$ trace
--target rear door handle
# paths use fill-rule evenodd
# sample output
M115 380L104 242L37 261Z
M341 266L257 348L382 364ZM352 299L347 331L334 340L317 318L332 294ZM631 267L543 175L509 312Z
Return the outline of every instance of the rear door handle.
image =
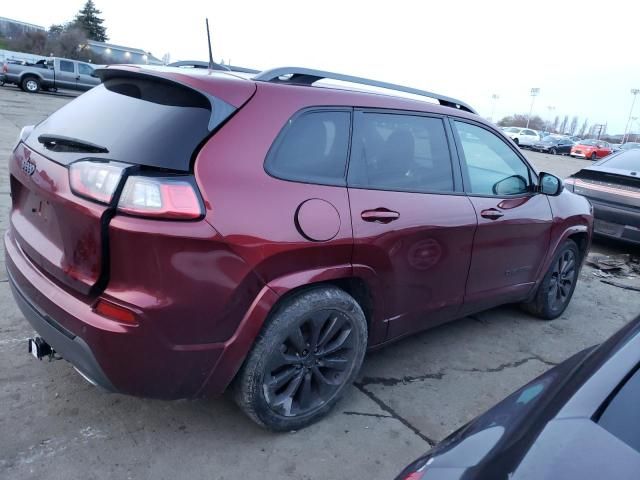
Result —
M380 207L375 209L370 210L366 210L361 213L361 218L365 221L370 222L385 223L385 224L395 220L400 217L400 213L395 211Z
M495 220L501 218L504 214L498 210L494 208L489 208L491 209L486 209L482 211L481 212L481 216L488 219Z

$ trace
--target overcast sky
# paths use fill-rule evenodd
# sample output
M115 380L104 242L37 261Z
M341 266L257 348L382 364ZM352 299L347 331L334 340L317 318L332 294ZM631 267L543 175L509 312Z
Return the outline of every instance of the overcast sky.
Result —
M579 115L581 124L586 116L590 124L608 122L609 133L623 133L632 101L631 88L640 88L640 2L636 0L599 2L554 0L520 1L411 1L405 0L370 1L341 0L299 1L94 0L104 17L110 42L151 51L157 58L168 52L173 60L207 58L204 16L210 19L215 60L230 59L234 64L261 69L279 66L304 66L369 77L434 91L466 101L486 117L492 114L492 94L499 94L494 117L529 112L531 87L540 87L540 95L535 99L534 113L550 120L556 115ZM34 2L4 1L0 15L45 26L71 20L85 0L38 1ZM640 102L639 98L634 115L639 117L633 130L640 130Z

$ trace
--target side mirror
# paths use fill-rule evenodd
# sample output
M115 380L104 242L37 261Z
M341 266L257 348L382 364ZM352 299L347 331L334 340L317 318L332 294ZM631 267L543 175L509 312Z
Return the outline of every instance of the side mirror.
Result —
M493 193L500 196L505 195L513 195L525 193L528 189L526 179L519 175L514 175L503 179L494 184L492 188Z
M539 191L543 194L551 196L558 196L562 191L564 187L562 181L557 177L551 174L545 172L541 172L539 176Z

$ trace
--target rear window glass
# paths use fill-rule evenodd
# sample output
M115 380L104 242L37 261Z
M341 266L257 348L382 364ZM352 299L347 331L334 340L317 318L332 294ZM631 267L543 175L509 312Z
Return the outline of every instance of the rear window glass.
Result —
M629 170L636 171L640 170L640 149L635 150L630 150L626 152L621 153L617 155L613 156L602 164L609 168L614 168L624 170Z
M140 77L130 78L113 78L94 88L63 107L38 125L26 142L29 146L59 163L66 164L88 155L81 152L72 153L47 150L38 140L39 135L58 135L107 148L108 153L90 155L128 163L177 170L189 170L192 155L198 146L209 134L209 123L212 116L211 103L205 96L193 90L175 83Z
M289 180L335 185L345 185L345 174L349 140L350 112L346 111L329 111L324 110L306 112L289 120L287 124L276 140L269 153L265 164L266 170L273 176Z
M598 422L600 426L640 453L640 368L627 381L611 401L602 414Z

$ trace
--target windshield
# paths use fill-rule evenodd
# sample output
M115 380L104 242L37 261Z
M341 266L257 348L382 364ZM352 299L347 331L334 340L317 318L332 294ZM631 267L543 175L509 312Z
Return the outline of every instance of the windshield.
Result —
M556 143L560 140L559 138L554 136L548 135L549 136L545 136L543 139L544 142Z
M599 143L598 142L597 140L592 140L588 139L590 140L583 140L578 143L581 145L595 146Z
M614 168L622 170L640 170L640 152L634 151L628 151L630 152L621 153L617 155L613 156L607 161L603 164L608 168Z

